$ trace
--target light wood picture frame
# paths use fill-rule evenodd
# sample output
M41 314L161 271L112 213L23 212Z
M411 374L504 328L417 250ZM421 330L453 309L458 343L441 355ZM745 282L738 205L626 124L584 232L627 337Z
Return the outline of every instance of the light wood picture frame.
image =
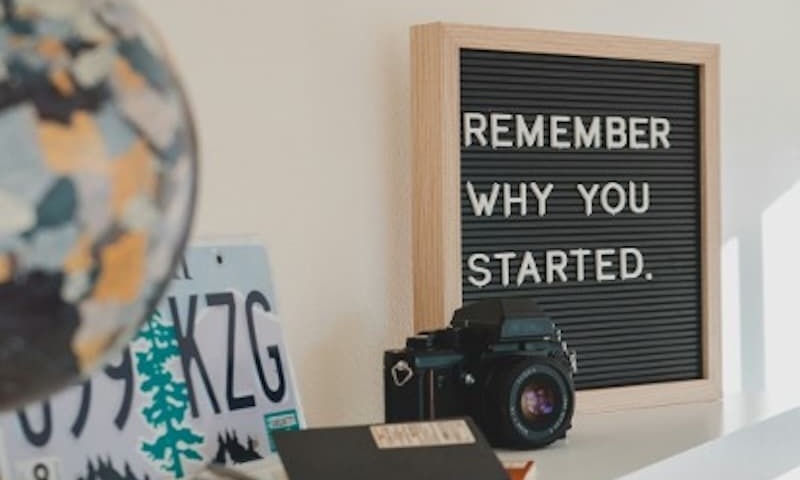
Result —
M618 36L434 23L412 27L411 33L412 131L413 181L413 222L414 327L418 331L442 328L462 301L461 194L460 163L461 159L460 56L461 49L469 49L668 62L699 66L699 131L700 252L702 304L700 310L702 325L702 379L585 390L578 391L577 407L579 412L607 411L647 406L715 400L721 396L720 324L720 279L719 92L719 47L713 44L634 38Z

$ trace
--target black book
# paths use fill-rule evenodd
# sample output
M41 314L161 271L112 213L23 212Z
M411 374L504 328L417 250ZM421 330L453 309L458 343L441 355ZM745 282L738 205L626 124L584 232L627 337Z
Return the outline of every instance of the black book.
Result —
M290 480L488 480L508 480L507 473L486 440L471 419L451 419L442 421L315 429L274 433L277 449Z

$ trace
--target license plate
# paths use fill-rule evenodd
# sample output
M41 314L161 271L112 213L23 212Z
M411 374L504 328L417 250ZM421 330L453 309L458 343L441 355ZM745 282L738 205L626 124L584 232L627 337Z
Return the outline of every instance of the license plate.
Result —
M119 478L134 479L184 477L212 462L234 465L265 458L272 454L270 431L300 428L304 422L289 358L276 314L273 289L264 248L253 244L190 246L160 305L123 352L114 353L105 367L82 385L76 385L47 400L0 418L2 433L0 456L3 479L40 480Z

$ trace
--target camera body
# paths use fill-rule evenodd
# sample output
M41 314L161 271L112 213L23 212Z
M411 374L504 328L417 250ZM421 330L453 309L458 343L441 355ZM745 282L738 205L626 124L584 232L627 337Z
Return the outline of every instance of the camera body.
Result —
M427 332L408 338L404 349L385 351L384 358L385 414L387 422L415 421L464 416L472 416L494 447L536 448L545 446L566 435L574 410L574 385L572 376L576 369L576 356L561 339L561 334L550 318L531 299L487 299L457 309L448 328Z

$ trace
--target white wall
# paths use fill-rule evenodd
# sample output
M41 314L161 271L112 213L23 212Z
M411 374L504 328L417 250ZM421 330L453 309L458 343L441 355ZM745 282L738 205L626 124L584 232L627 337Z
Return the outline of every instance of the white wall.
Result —
M800 289L787 266L798 265L797 228L798 193L787 193L800 179L800 63L798 59L800 3L793 0L672 0L668 1L616 0L319 0L315 1L233 0L140 0L169 41L194 103L203 149L202 195L195 236L253 234L264 241L272 257L279 302L310 422L315 425L375 421L382 416L381 352L400 343L411 330L409 102L408 27L436 20L715 42L722 44L723 224L726 251L724 268L726 360L733 368L725 374L727 391L762 388L765 368L769 370L769 386L788 385L800 356L793 323L800 321L794 292ZM769 348L772 343L791 347L780 351Z

